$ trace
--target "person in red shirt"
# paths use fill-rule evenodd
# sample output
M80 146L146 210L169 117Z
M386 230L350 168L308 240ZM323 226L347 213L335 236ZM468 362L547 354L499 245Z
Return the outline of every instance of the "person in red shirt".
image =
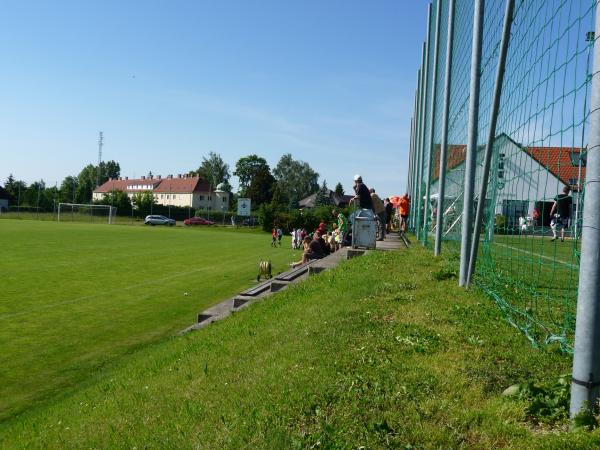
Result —
M271 245L272 247L276 247L277 239L278 235L277 230L278 229L274 228L272 230L272 240Z
M326 234L327 230L327 227L324 221L325 220L322 220L319 225L316 231L317 232L322 236L322 235Z

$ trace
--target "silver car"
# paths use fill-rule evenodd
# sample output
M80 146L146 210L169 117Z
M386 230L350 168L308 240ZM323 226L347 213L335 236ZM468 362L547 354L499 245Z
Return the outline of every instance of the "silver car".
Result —
M162 215L149 215L145 217L144 223L147 225L152 225L150 226L159 225L163 225L174 226L176 223L176 221L172 219L166 217Z

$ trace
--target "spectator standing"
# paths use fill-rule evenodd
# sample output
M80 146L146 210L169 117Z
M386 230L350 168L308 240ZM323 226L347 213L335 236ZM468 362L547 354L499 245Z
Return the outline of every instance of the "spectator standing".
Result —
M355 193L355 197L354 198L358 200L360 209L369 209L373 210L373 206L371 196L369 190L365 184L364 184L361 176L358 174L354 176L354 184L353 188Z
M281 242L283 235L283 231L280 226L279 228L278 226L277 231L277 237L279 246L281 247Z
M533 227L538 226L539 219L540 217L540 213L538 209L536 208L535 207L532 214L533 222Z
M335 246L336 251L339 250L341 246L343 241L341 232L339 228L335 228L333 234L335 245Z
M271 245L272 247L276 247L277 237L277 232L276 228L273 228L272 231L272 240Z
M410 208L410 198L406 192L399 201L397 210L399 218L400 226L400 232L403 233L406 231L407 222L409 214Z
M556 196L550 214L553 218L551 225L553 236L552 241L557 240L557 231L560 230L561 236L561 242L564 242L565 228L568 227L571 214L571 210L573 202L572 198L570 195L570 186L564 186L563 193Z
M344 240L345 235L348 233L348 220L344 215L344 214L335 210L332 211L333 216L337 218L337 228L339 231L340 238L339 241L340 245Z
M294 227L291 232L291 243L292 249L296 249L297 247L296 234L296 230Z
M378 217L378 221L379 231L377 241L383 241L385 237L386 223L386 210L384 205L382 201L376 193L374 188L372 188L369 190L371 198L374 212Z
M322 236L326 234L327 230L327 227L324 219L322 219L316 231Z
M384 203L386 215L386 232L391 232L391 224L393 213L393 206L389 198L385 198Z

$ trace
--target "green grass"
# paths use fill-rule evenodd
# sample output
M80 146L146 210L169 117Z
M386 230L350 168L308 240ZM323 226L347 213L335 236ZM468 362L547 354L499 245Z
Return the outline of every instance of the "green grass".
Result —
M569 350L572 344L579 272L579 243L571 240L551 242L550 237L523 235L508 236L496 235L492 244L483 248L478 263L478 282L498 301L512 321L524 331L538 345L558 339L564 349Z
M251 231L201 228L134 227L33 221L1 220L0 225L0 271L3 275L0 305L0 421L41 402L69 392L97 371L142 346L162 339L193 323L197 313L255 283L259 259L272 259L275 272L286 270L286 264L299 257L290 249L289 238L284 238L283 248L270 248L270 235Z
M4 212L0 214L0 219L23 220L50 221L57 221L57 212L37 212L34 210L25 210L19 211ZM108 223L108 215L107 211L103 211L97 210L92 216L88 213L80 213L76 212L72 215L70 211L64 211L61 215L61 222L76 222L102 224ZM114 216L112 220L112 224L138 224L143 222L143 218L126 216Z
M148 346L108 367L97 370L88 381L64 396L0 424L0 448L361 448L592 448L600 445L599 432L564 433L564 421L549 426L537 424L528 417L527 402L500 396L505 387L525 381L549 382L570 371L570 358L552 350L536 350L503 319L495 304L477 290L465 291L457 287L456 279L447 273L456 262L433 258L429 251L414 246L409 251L374 253L345 263L206 328L184 336L170 338Z

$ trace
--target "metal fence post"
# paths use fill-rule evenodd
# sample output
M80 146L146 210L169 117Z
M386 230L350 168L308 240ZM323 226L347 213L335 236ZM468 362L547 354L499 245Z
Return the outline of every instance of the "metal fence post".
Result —
M597 40L600 35L600 7L596 6L594 50L589 123L590 123L585 182L585 202L583 207L580 270L579 280L571 392L570 412L572 417L586 409L595 410L600 387L600 291L598 287L600 280L600 200L600 109L600 81L598 72L600 68L600 45Z
M477 210L470 252L469 267L466 285L468 287L470 283L475 269L480 235L479 231L481 227L485 205L485 201L487 194L487 187L495 138L497 119L501 95L506 62L506 57L510 39L510 34L513 20L514 0L506 0L506 5L502 36L500 46L498 63L495 81L489 131L486 146L482 182L477 205Z
M471 63L469 105L468 134L465 162L465 173L461 238L461 249L459 279L459 286L465 286L467 282L469 265L470 247L472 235L473 208L476 168L476 160L478 133L480 82L480 76L482 53L483 22L485 6L485 0L475 0L474 8L473 29Z
M429 212L430 190L433 157L432 157L434 142L434 134L436 111L437 70L438 64L441 15L441 0L437 0L436 13L436 19L434 43L434 50L432 62L433 63L431 88L432 92L431 97L431 105L430 109L431 113L428 141L427 145L428 149L427 159L428 159L424 206L423 219L423 243L426 244L428 236L428 220Z
M405 192L410 192L411 182L412 172L411 172L413 161L413 157L414 147L413 143L414 133L414 117L411 117L410 131L409 148L409 156L407 174L407 180Z
M420 95L421 69L418 70L417 85L415 93L415 125L414 148L414 159L412 171L413 172L412 181L411 199L416 199L418 183L419 183L419 178L417 175L417 169L419 165L419 147L420 125ZM410 216L409 222L410 228L416 233L416 202L409 212Z
M427 82L429 52L430 48L429 37L431 33L432 22L432 4L428 4L428 17L427 38L423 47L422 60L420 103L421 105L420 109L421 115L420 121L419 154L418 179L419 181L417 195L416 235L418 240L421 230L421 214L423 194L423 169L424 161L425 133L426 107L426 103L428 87Z
M444 90L444 95L442 117L442 125L441 142L438 183L438 203L436 219L436 231L434 249L434 255L438 257L441 252L441 245L443 234L443 221L446 169L446 165L448 149L448 121L451 85L452 53L454 26L454 20L455 0L449 0L448 11L447 45L446 52Z

